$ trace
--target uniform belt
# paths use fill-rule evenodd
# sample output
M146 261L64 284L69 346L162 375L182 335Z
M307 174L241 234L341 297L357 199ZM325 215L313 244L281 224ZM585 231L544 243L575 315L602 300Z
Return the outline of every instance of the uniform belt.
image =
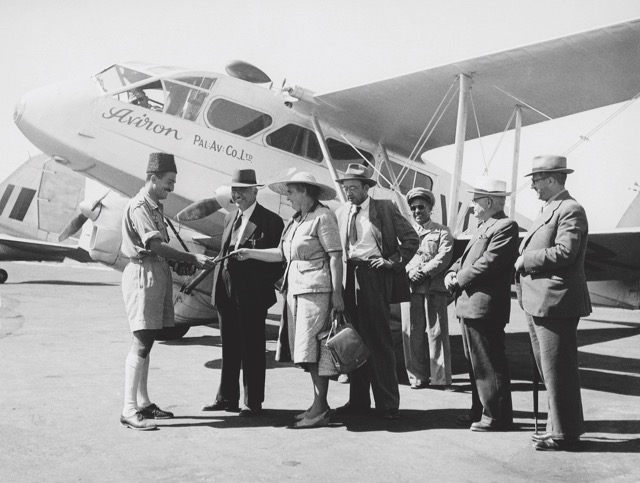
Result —
M355 258L349 258L351 259L347 259L347 266L357 267L358 266L370 267L371 260Z
M148 257L136 258L129 258L129 262L132 263L141 264L144 262L166 262L167 260L166 258L158 256L146 256Z

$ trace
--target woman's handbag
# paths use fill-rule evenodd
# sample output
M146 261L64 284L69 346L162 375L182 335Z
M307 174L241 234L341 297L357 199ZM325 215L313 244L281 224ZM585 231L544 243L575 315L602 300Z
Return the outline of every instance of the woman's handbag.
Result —
M352 325L344 320L344 315L339 315L337 321L333 324L326 341L326 345L330 352L334 363L339 373L344 374L349 373L363 365L371 353L358 333Z
M320 333L317 337L320 346L318 364L318 375L320 376L333 378L340 374L337 368L330 351L326 344L329 335L331 331L327 330Z

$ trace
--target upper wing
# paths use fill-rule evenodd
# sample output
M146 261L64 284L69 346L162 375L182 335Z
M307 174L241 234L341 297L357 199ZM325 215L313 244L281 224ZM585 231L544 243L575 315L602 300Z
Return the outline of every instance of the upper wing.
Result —
M460 74L471 75L474 81L471 92L483 136L503 132L516 104L524 102L552 118L556 118L628 100L640 92L640 19L574 35L472 59L339 91L313 96L318 102L317 113L334 127L380 141L389 149L405 156L410 154L427 124L454 80ZM456 117L456 109L449 108L426 144L426 150L454 143ZM529 109L523 111L523 126L547 120L543 116ZM476 129L467 129L467 139L477 138Z
M54 261L58 262L62 261L66 258L70 258L82 262L93 262L87 252L81 248L62 244L19 238L6 235L0 235L0 260L7 261Z

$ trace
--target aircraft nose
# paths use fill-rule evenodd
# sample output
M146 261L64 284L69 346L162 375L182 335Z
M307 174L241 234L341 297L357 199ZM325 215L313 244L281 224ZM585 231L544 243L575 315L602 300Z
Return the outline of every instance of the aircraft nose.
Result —
M14 109L14 116L13 114L14 122L15 124L19 125L21 119L26 107L26 101L24 97L22 97L16 104L15 108Z

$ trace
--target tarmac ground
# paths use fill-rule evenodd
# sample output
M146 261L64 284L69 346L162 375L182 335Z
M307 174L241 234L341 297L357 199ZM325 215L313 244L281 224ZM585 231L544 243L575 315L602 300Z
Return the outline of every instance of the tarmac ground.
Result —
M401 419L391 422L372 415L333 419L330 427L305 430L291 429L294 414L304 411L313 399L310 376L294 365L274 363L279 304L273 307L267 326L268 369L265 409L258 418L241 418L234 412L203 413L200 407L213 401L219 380L221 349L218 329L208 326L192 327L183 339L156 343L152 351L149 389L152 401L176 414L175 419L160 421L157 431L141 432L124 429L118 423L123 397L124 363L131 340L120 289L120 274L108 269L77 264L3 263L10 277L0 288L0 482L81 481L547 481L640 482L640 312L599 307L579 324L579 356L582 393L587 432L577 452L538 452L533 449L532 365L525 319L515 300L507 333L507 347L511 373L516 428L510 432L475 433L454 423L470 406L470 389L457 322L450 316L455 393L431 389L413 390L401 384ZM329 403L334 409L348 401L348 385L330 382ZM543 432L547 393L541 388L539 429Z

